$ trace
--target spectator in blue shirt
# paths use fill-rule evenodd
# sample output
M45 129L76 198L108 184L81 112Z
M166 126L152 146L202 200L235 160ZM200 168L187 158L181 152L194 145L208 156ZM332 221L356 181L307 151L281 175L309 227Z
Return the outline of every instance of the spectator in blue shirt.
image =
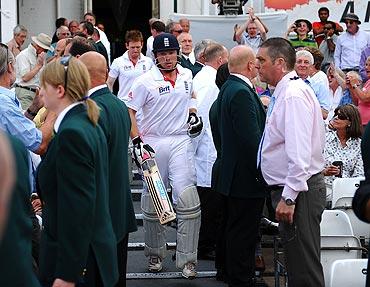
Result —
M25 145L27 149L37 154L41 154L45 153L48 144L51 138L54 119L50 116L41 129L38 130L32 120L42 106L42 102L38 94L31 105L24 114L22 110L19 102L14 92L9 89L15 83L16 76L14 63L15 63L13 55L6 45L0 45L0 129L1 129L17 138Z

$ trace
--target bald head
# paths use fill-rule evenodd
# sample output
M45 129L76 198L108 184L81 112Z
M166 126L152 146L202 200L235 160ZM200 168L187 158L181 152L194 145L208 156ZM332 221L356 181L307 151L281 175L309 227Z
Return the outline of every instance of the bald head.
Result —
M106 83L107 73L107 68L106 59L99 53L94 51L90 51L83 54L79 57L79 60L84 63L87 68L90 75L91 81L91 86L92 88Z
M229 69L230 73L237 73L241 71L244 68L245 62L254 57L253 51L250 47L243 45L238 45L230 50L229 63Z
M230 50L230 54L228 64L229 69L230 73L235 73L243 75L251 79L255 77L256 75L255 62L256 60L255 55L253 51L250 47L243 45L238 45Z

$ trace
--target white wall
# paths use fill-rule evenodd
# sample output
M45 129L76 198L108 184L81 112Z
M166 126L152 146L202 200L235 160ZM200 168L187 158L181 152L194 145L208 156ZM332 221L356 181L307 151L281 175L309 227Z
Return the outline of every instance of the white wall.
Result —
M13 29L17 24L17 0L1 0L1 42L6 43L13 37Z

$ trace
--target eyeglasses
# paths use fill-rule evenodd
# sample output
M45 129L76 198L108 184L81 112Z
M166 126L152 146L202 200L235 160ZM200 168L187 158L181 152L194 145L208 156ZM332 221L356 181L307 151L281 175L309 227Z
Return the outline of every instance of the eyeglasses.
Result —
M0 47L2 47L6 49L6 59L7 65L10 61L9 60L9 49L7 45L2 43L0 43Z
M67 89L67 84L68 72L68 68L70 60L72 57L72 55L66 55L62 57L61 56L60 62L64 67L65 75L64 88L66 92Z
M337 119L342 120L349 120L349 119L346 115L341 113L338 111L337 112L336 111L334 115Z

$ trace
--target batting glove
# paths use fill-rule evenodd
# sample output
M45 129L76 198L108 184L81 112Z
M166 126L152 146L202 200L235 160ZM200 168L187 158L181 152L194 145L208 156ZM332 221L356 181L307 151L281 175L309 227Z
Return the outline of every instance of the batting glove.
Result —
M146 159L150 158L154 158L155 154L155 152L151 146L147 144L144 144L140 136L138 136L132 139L133 145L133 147L132 153L135 163L140 169L142 164Z
M192 112L192 113L189 114L189 117L187 122L188 126L187 135L188 133L189 137L194 138L200 135L200 134L202 130L203 126L202 118L197 116L196 114Z

